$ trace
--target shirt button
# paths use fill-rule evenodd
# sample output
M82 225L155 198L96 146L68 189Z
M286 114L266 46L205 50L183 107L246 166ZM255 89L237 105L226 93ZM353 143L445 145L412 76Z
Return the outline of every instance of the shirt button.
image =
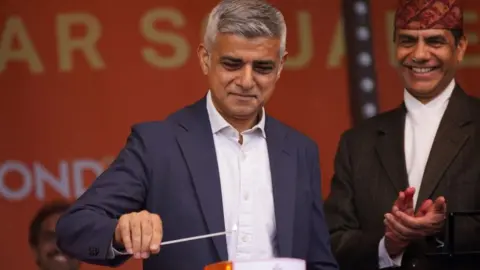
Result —
M417 264L417 260L415 259L413 259L411 263L411 267L414 268L416 268Z
M249 194L248 193L244 193L243 197L246 202L249 198Z
M246 235L245 234L242 238L242 242L245 242L243 243L248 242L248 236Z

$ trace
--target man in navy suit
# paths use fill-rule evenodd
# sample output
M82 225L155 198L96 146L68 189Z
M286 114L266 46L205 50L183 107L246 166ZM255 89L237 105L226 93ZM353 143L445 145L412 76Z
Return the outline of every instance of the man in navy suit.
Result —
M179 270L203 269L206 265L225 260L253 260L281 257L299 258L307 261L307 269L337 270L337 265L330 249L329 235L324 218L320 186L319 153L314 141L266 114L263 106L272 95L286 58L286 28L283 16L278 10L263 1L253 0L221 1L211 12L203 42L198 49L200 65L210 84L210 89L203 99L172 114L163 121L137 124L132 129L126 144L114 162L75 203L57 223L58 245L66 253L85 262L101 265L118 266L131 257L144 260L144 269ZM160 242L176 239L225 231L232 231L226 235L163 246Z

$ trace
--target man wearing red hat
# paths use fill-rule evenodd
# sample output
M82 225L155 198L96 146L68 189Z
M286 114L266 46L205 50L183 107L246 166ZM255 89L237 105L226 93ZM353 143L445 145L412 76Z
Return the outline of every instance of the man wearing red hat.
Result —
M463 31L463 14L459 2L454 0L402 0L397 10L395 20L395 39L398 70L404 83L404 103L396 109L383 113L344 133L341 138L335 162L335 174L332 181L331 194L324 205L332 239L332 248L342 269L385 269L389 268L420 269L477 269L480 262L457 262L452 266L439 259L425 256L427 252L441 251L446 244L445 223L446 211L480 210L480 101L466 94L454 79L456 71L463 59L468 43ZM459 251L480 250L480 221L468 217L458 220L455 231L456 239L455 248Z

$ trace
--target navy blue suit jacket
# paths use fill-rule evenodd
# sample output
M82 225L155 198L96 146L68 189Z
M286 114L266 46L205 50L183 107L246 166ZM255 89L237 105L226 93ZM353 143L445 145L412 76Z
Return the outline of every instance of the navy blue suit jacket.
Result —
M129 256L122 256L108 260L107 256L113 237L118 218L124 214L145 209L150 212L159 214L163 222L164 241L205 234L225 231L219 174L212 132L206 108L206 98L172 114L164 121L143 123L133 126L125 146L116 159L60 219L56 228L59 247L66 253L88 263L115 266L124 262ZM306 259L309 269L338 269L330 248L329 234L324 217L320 180L319 157L316 143L293 129L268 116L265 128L271 168L279 256ZM184 270L201 269L211 263L228 260L226 237L216 237L161 247L160 253L144 260L144 269L159 270Z

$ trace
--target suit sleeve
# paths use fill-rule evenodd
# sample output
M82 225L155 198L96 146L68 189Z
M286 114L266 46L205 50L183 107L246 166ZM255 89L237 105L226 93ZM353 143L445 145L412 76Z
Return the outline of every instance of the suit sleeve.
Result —
M362 230L357 214L354 198L355 194L353 183L352 166L348 150L347 137L345 133L341 138L335 159L334 170L334 175L331 184L331 191L325 203L325 211L331 237L333 252L342 270L378 269L379 259L379 243L383 236L383 232L367 232Z
M311 163L311 177L310 184L313 196L312 209L312 213L311 235L307 261L307 270L335 270L339 268L331 250L330 239L323 209L323 202L321 188L321 179L318 148L315 142L311 148L312 150L309 158Z
M118 256L112 259L108 259L118 218L123 214L141 210L146 196L148 174L146 146L134 125L125 145L118 155L116 159L94 182L59 220L56 226L57 244L62 251L84 262L100 265L116 266L125 262L130 256Z

